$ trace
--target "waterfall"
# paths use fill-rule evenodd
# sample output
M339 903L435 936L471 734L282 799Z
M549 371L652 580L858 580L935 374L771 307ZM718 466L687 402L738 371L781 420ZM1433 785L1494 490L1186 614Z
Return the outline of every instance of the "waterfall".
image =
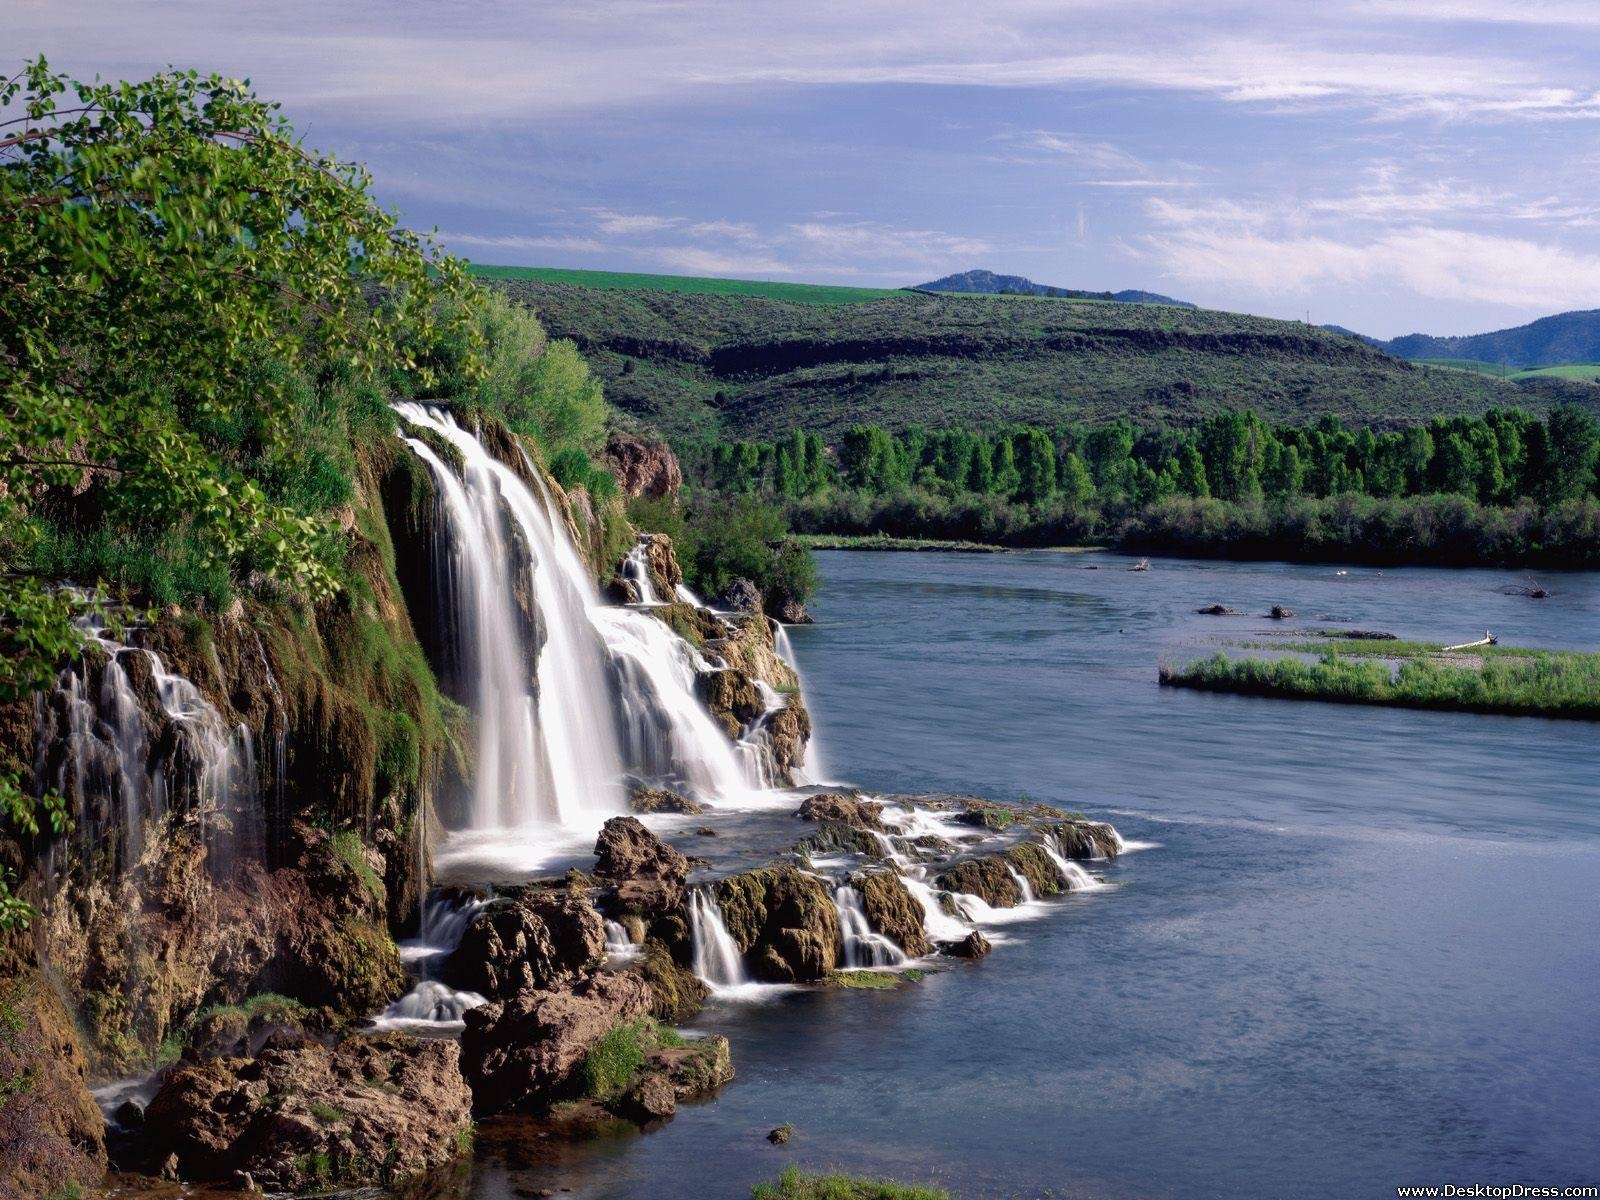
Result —
M627 959L635 957L640 953L642 948L634 944L626 928L614 920L606 919L604 923L605 935L605 949L608 955L618 959Z
M623 576L634 585L641 605L652 606L663 602L658 600L653 589L648 551L649 545L648 538L642 538L627 554L623 563Z
M489 902L481 897L463 898L446 894L432 896L424 904L418 938L400 943L400 954L403 961L417 964L421 976L411 990L386 1008L373 1022L379 1030L403 1030L419 1033L456 1033L465 1011L488 1002L477 992L458 991L431 977L433 967L455 950L472 921Z
M724 925L719 905L709 888L696 888L691 894L689 904L693 954L693 972L716 992L748 985L750 980L737 945Z
M623 741L629 764L642 776L675 782L702 799L731 801L748 800L751 792L763 786L760 776L742 767L735 746L715 723L695 691L695 675L711 669L695 648L656 618L623 608L599 606L590 614L602 637L618 680L617 697Z
M98 625L84 625L85 639L103 655L96 688L89 654L59 672L54 691L37 698L35 787L56 789L73 803L77 840L91 852L106 852L113 874L128 870L143 853L145 825L177 811L193 820L208 851L208 867L214 874L225 868L240 842L254 849L260 831L259 785L252 734L245 725L232 726L189 679L169 671L158 653L112 640ZM136 660L147 673L150 691L169 727L155 743L129 669Z
M461 689L478 721L478 754L468 829L479 833L541 825L591 832L608 816L622 810L624 770L713 802L749 803L763 785L697 697L696 674L712 669L692 646L648 613L603 604L539 475L531 472L537 492L445 411L404 402L396 410L409 423L447 440L463 458L460 478L419 436L405 439L436 478L447 553L439 564L441 606L455 632ZM630 577L648 587L647 546L641 542L630 555Z
M697 595L684 584L680 583L674 589L675 598L679 601L690 605L696 608L706 607Z
M889 937L873 929L868 921L860 895L854 887L846 884L834 888L834 900L840 926L843 949L844 966L848 969L899 967L906 962L906 954Z
M588 616L600 603L565 534L557 529L551 512L514 471L497 460L449 415L411 402L396 407L405 419L444 438L461 454L464 469L460 479L420 438L405 439L431 470L439 490L450 554L440 579L446 627L453 627L477 725L476 769L468 826L477 831L549 823L592 829L622 808L622 762L606 679L606 661ZM516 605L520 596L536 605L538 630L531 629ZM530 561L518 562L509 538Z
M1065 858L1059 851L1059 845L1052 836L1046 836L1040 845L1062 877L1068 891L1089 891L1098 890L1106 886L1087 872L1082 866Z
M1008 866L1007 870L1020 892L1022 898L1021 902L1025 904L1034 902L1035 898L1032 888L1025 876L1013 867Z
M924 929L928 936L935 941L959 941L972 931L969 927L946 911L941 902L941 896L950 893L940 893L920 878L908 875L901 880L921 904L924 912Z
M828 779L814 720L812 730L805 748L805 759L803 767L795 769L792 773L800 784L821 784ZM771 621L775 651L779 659L789 667L800 690L805 692L805 683L786 626L775 619Z

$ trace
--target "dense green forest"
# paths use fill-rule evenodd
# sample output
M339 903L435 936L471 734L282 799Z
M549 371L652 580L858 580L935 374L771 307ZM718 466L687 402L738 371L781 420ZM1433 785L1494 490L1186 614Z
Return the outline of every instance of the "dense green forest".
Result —
M1171 306L1026 297L898 294L852 303L794 303L770 296L584 286L541 279L497 279L491 285L537 310L554 336L573 339L588 357L614 405L673 438L780 440L799 427L837 442L853 424L871 423L896 432L916 427L992 429L1011 424L1104 423L1119 419L1184 426L1249 405L1273 422L1303 424L1334 414L1352 425L1395 427L1445 414L1481 414L1494 407L1522 407L1542 412L1565 400L1600 410L1600 388L1589 382L1549 378L1521 383L1406 363L1353 336L1290 321Z
M1187 430L1117 421L1101 425L1023 426L992 432L914 429L896 434L875 425L852 426L831 451L817 433L797 431L780 442L685 441L678 445L687 480L715 494L767 497L784 504L797 531L824 534L882 534L1036 545L1108 541L1152 549L1261 555L1346 555L1396 561L1585 563L1595 561L1600 523L1600 423L1586 409L1563 404L1543 418L1523 409L1494 409L1482 416L1443 417L1399 430L1347 427L1335 416L1307 425L1272 425L1252 411L1217 415Z

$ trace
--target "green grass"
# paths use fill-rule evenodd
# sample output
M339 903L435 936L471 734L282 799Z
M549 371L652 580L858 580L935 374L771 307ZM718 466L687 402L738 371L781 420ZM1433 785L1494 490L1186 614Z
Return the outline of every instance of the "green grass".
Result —
M1545 378L1571 379L1586 382L1594 382L1600 379L1600 364L1592 363L1574 363L1525 369L1513 373L1512 378L1518 380Z
M582 1069L585 1096L603 1101L612 1099L626 1091L644 1065L649 1052L659 1048L682 1047L688 1043L674 1030L664 1029L651 1018L646 1017L630 1022L618 1023L590 1048L586 1055Z
M1471 359L1445 358L1420 358L1411 360L1421 365L1492 376L1498 379L1508 372L1501 364Z
M803 1172L798 1166L789 1166L782 1171L777 1182L757 1185L752 1192L752 1200L948 1200L948 1193L942 1189L902 1184L891 1181L859 1179L839 1174L820 1175Z
M367 861L359 834L352 830L338 830L331 835L331 847L335 854L356 876L376 904L382 906L386 901L386 889L382 880Z
M1600 720L1600 654L1487 648L1493 652L1457 651L1444 654L1439 646L1417 643L1378 643L1361 654L1351 645L1324 648L1318 660L1234 658L1222 653L1178 667L1162 666L1159 677L1161 685L1266 697L1493 714Z
M984 553L997 552L1004 548L991 544L969 541L893 537L879 534L867 535L840 535L814 534L796 536L795 540L809 550L918 551Z
M473 264L468 268L471 274L490 280L528 280L610 290L661 291L703 294L756 296L799 303L825 305L851 304L897 294L895 289L871 288L689 276Z
M310 1113L319 1120L327 1124L338 1124L346 1118L344 1112L332 1106L319 1103L313 1103L308 1106Z
M626 286L629 277L524 272L491 280L513 300L534 307L553 335L577 340L615 406L671 438L780 438L801 427L836 443L853 423L875 423L891 430L1106 421L1117 419L1185 426L1247 402L1271 421L1303 423L1332 413L1352 424L1393 424L1508 405L1545 409L1554 388L1600 401L1600 390L1575 380L1541 379L1522 384L1458 370L1431 370L1397 359L1359 341L1300 323L1217 311L1125 302L1061 303L1047 297L965 296L908 292L864 293L856 303L792 303L776 289L802 285L746 285L738 293L714 281L671 281L671 287Z

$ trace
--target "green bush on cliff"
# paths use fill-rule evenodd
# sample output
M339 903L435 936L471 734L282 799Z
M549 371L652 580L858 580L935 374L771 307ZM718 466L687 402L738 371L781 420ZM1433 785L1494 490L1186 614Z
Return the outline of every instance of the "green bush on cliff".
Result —
M610 1100L626 1091L643 1067L650 1052L662 1048L683 1046L688 1043L675 1031L661 1026L649 1016L616 1025L588 1050L581 1072L585 1096L599 1100Z

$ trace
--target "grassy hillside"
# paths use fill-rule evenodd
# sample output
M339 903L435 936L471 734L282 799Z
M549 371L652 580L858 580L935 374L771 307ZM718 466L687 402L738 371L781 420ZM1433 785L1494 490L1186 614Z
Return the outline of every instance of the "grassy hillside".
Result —
M895 290L781 282L565 269L500 266L473 264L468 269L471 274L487 280L507 281L524 280L608 290L677 292L695 294L756 296L805 304L831 305L855 303L895 295Z
M1600 383L1600 363L1583 362L1519 369L1509 368L1501 364L1469 359L1435 358L1422 358L1411 360L1422 365L1465 371L1495 378L1504 378L1521 382L1533 380L1570 380L1588 384Z
M669 435L775 438L801 426L834 441L852 424L870 422L892 429L1116 419L1191 424L1216 411L1251 406L1270 420L1300 422L1333 412L1354 424L1397 423L1512 403L1540 410L1561 397L1594 403L1600 388L1557 380L1539 381L1538 390L1467 373L1432 369L1401 361L1347 336L1298 323L1204 310L1124 303L1071 303L1031 297L963 297L901 292L849 304L798 303L759 295L582 286L544 278L506 278L495 283L519 302L534 306L555 335L576 339L604 380L612 402Z

